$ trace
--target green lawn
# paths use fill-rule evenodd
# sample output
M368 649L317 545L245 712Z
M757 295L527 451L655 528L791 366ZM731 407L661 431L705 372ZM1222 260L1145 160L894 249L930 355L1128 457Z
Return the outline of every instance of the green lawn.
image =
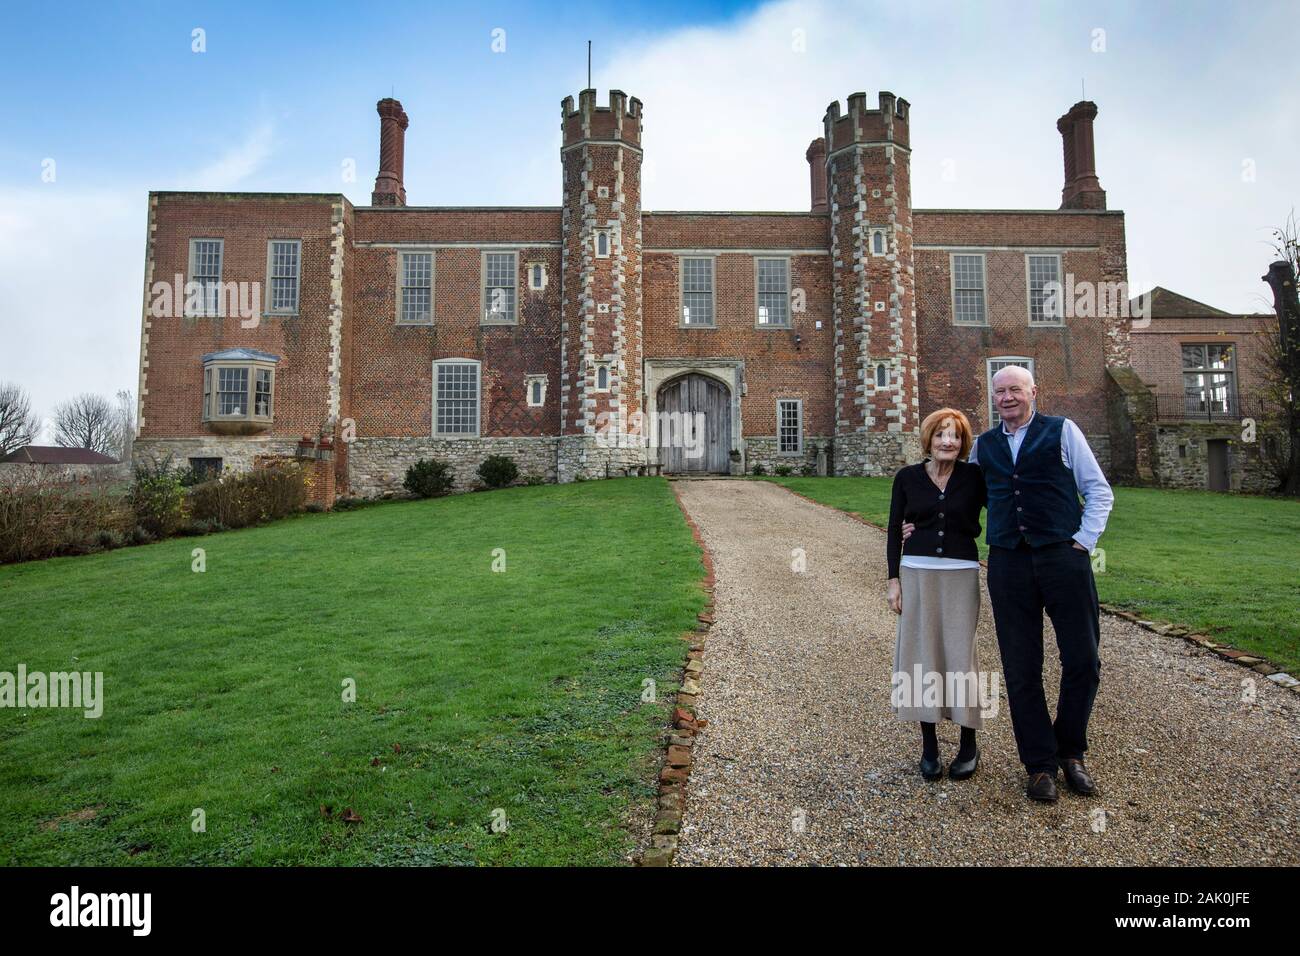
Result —
M1182 625L1267 657L1294 674L1300 674L1300 501L1202 492L1125 488L1115 488L1116 503L1099 546L1105 553L1105 571L1096 575L1101 600L1158 619ZM888 521L891 478L784 478L771 480L824 503L882 525Z
M652 805L661 735L686 648L681 638L703 606L700 556L666 481L646 478L515 489L296 518L275 525L93 555L0 568L0 671L103 671L105 704L99 720L59 709L0 709L0 864L612 864L633 848L629 815ZM658 703L642 703L645 679L658 681ZM194 547L206 548L206 572L191 571ZM195 808L206 813L206 833L191 832ZM496 548L505 549L506 572L491 571ZM343 702L342 684L355 679L356 703ZM503 834L490 828L498 808L509 823ZM349 808L362 822L343 821Z

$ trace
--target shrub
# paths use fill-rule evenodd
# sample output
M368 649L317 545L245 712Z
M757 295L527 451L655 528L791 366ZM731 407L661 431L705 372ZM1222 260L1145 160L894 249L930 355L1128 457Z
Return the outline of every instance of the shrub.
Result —
M192 466L187 466L175 472L182 487L188 488L212 479L218 476L213 470L205 468L197 469Z
M119 493L113 493L109 483L92 481L73 482L37 471L10 473L0 485L0 563L42 559L62 554L79 554L100 548L99 537L106 530L121 529L134 522Z
M451 470L451 465L447 462L435 459L420 459L408 468L402 485L414 495L421 498L428 498L446 495L452 490L454 479Z
M513 459L504 455L490 455L477 469L478 477L490 488L503 488L514 482L519 477L519 470Z
M318 513L323 513L325 509L324 505L319 502L313 501L307 503L304 510L309 513L317 514Z
M189 492L190 513L195 521L207 521L210 528L215 524L225 528L240 528L285 517L302 509L306 499L306 487L302 470L295 464L259 468L243 473L228 473L219 478L195 485Z
M163 460L153 459L136 467L134 482L128 494L128 500L134 513L137 525L148 531L153 538L163 538L173 535L183 519L184 491L178 473L174 470L169 457Z
M155 540L155 536L147 529L143 526L137 525L126 536L127 543L134 545L140 545L147 544Z
M779 465L774 468L774 474L778 476L785 477L792 474L792 470L791 466L782 464L784 465Z
M811 477L816 476L816 466L811 464L804 464L800 470L800 474L804 477Z
M106 550L116 549L122 547L124 543L124 539L122 534L116 531L108 529L102 529L95 535L94 542L97 547Z
M209 519L202 520L192 519L182 525L178 531L178 535L185 536L202 536L230 530L227 526L218 521Z
M754 463L752 470L752 474L756 476L763 476L767 473L764 465L760 463Z
M545 484L545 478L541 475L531 473L524 476L523 483L527 486L539 486Z

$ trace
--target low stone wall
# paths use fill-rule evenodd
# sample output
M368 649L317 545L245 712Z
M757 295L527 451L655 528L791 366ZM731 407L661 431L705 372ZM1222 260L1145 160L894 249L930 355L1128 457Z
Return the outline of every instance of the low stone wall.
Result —
M550 483L558 480L556 468L558 437L437 439L409 438L359 438L348 445L349 488L352 495L363 498L402 497L408 495L402 484L407 469L420 459L435 459L450 462L454 477L454 491L469 491L480 483L475 470L492 454L507 455L515 461L521 476L535 475Z
M1155 423L1156 407L1155 396L1131 366L1108 366L1106 391L1107 421L1109 427L1107 460L1102 463L1100 453L1098 459L1111 482L1149 484L1155 481ZM1100 441L1100 436L1088 436L1091 443Z
M570 435L557 439L556 469L556 480L562 483L582 479L598 479L608 477L622 477L635 473L644 468L649 460L649 450L641 447L609 447L609 443L588 435Z
M899 432L885 433L860 433L836 436L834 441L833 460L833 472L835 476L878 476L891 477L902 467L922 460L918 436Z
M745 437L744 444L744 464L746 473L752 474L756 465L761 465L767 474L775 474L777 467L786 466L790 468L792 475L801 475L805 467L814 469L812 474L816 474L818 448L826 450L828 463L830 459L831 440L823 436L809 436L804 439L803 452L796 454L782 453L778 451L778 442L775 436Z
M1114 482L1118 479L1112 474L1112 452L1111 437L1107 434L1085 434L1086 439L1099 465L1109 481Z
M19 462L0 462L0 484L11 482L21 482L28 479L35 480L69 482L126 480L131 474L131 465L125 462L113 464L35 464Z
M133 451L133 462L138 465L154 459L161 461L170 455L174 465L183 468L188 466L190 458L221 458L223 468L241 472L252 470L258 458L275 457L293 457L298 444L297 440L254 437L233 437L212 435L189 438L157 439L136 439Z
M1157 483L1163 487L1204 490L1208 488L1209 468L1208 440L1222 439L1228 442L1228 473L1230 490L1251 493L1267 493L1277 486L1277 479L1262 454L1263 433L1253 442L1241 441L1241 426L1237 422L1219 423L1185 423L1162 424L1157 430Z

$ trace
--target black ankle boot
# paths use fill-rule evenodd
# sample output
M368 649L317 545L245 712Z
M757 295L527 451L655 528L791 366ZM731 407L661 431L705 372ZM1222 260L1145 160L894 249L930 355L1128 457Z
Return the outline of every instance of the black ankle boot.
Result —
M949 766L948 773L951 780L963 780L973 776L977 768L979 760L979 752L975 750L973 756L965 760L960 753Z
M921 773L924 778L931 781L941 779L943 771L938 759L938 746L936 728L934 723L921 722L921 728L923 740L923 752L919 767Z

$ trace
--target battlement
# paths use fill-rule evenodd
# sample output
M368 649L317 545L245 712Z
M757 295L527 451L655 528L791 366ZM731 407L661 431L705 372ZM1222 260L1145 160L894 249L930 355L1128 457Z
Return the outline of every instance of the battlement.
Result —
M867 109L866 93L858 92L848 96L846 112L842 113L839 100L831 102L827 108L824 120L824 133L828 155L853 143L872 143L891 142L910 149L910 105L907 100L895 97L891 92L883 91L879 93L877 109Z
M564 147L591 140L600 141L619 141L640 147L643 105L639 99L627 96L622 90L609 90L609 106L598 106L596 89L586 89L580 92L576 109L572 95L562 99L562 131Z

